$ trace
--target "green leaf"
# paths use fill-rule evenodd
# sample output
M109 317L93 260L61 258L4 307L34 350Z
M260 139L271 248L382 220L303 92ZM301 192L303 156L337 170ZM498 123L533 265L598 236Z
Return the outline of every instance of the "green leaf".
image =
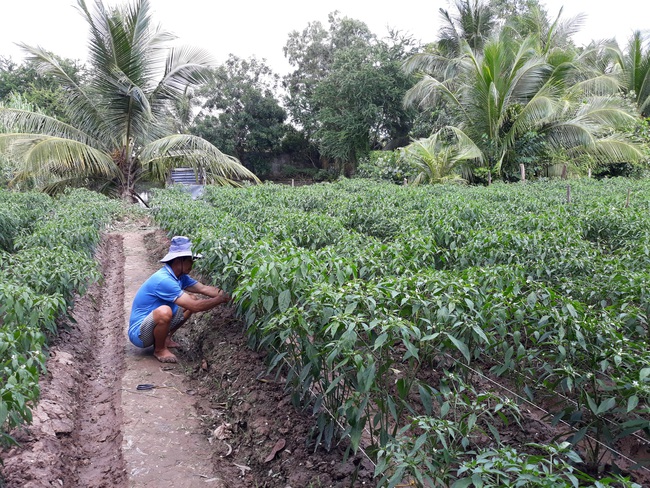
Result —
M270 313L272 309L274 304L274 300L273 296L268 295L264 297L263 302L264 309L265 309L267 313Z
M589 394L585 394L587 402L589 407L592 412L593 413L597 415L598 409L598 407L593 399Z
M330 393L334 388L336 388L339 383L344 379L344 375L340 375L334 379L329 385L326 391L325 392L326 395Z
M1 400L0 401L0 431L4 430L2 428L6 420L8 415L8 411L7 404Z
M347 305L344 313L347 315L348 315L352 314L357 307L358 303L356 302L352 302Z
M382 346L386 341L388 337L388 333L385 332L381 334L375 339L373 349L376 350Z
M649 375L650 377L650 368L646 367L641 369L639 375L639 379L640 381L644 381Z
M420 384L418 388L419 388L420 399L421 399L424 408L427 415L431 415L432 411L432 397L429 390L429 387Z
M575 445L583 439L587 432L589 426L585 426L579 430L572 436L568 439L571 444Z
M596 413L598 415L600 415L612 409L616 404L616 398L612 397L601 402Z
M278 298L278 305L280 312L284 313L289 307L291 303L291 295L290 291L285 289L280 294Z
M413 449L414 451L418 451L426 442L428 438L428 433L425 432L425 433L419 436L416 441Z
M413 357L417 360L419 360L418 350L416 346L407 339L405 339L402 341L407 350L407 352L404 356L405 360L411 358L409 357Z
M449 402L444 402L441 406L440 413L440 417L444 419L450 410L451 406Z
M463 478L456 481L454 483L451 488L466 488L472 485L473 482L472 478L467 477L469 478Z
M487 423L488 428L492 434L497 444L501 444L500 436L498 431L491 423Z
M447 336L458 350L461 352L466 359L469 364L470 361L470 353L468 348L466 344L448 333L446 333Z
M400 378L397 382L396 385L399 396L403 401L407 398L409 391L409 384L404 378Z
M532 292L528 295L527 300L527 304L530 308L534 308L534 307L537 302L537 294L534 292Z
M575 309L571 303L567 303L566 306L567 309L569 313L573 318L577 318L578 316L578 315Z
M627 413L628 413L635 409L639 403L639 399L637 395L632 395L632 396L628 398L627 409Z

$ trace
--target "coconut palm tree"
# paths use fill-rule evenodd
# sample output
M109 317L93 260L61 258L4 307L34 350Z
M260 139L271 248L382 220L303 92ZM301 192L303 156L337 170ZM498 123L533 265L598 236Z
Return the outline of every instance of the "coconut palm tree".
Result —
M107 8L98 0L91 12L84 0L78 0L78 9L89 24L89 81L81 85L69 77L53 55L39 47L21 46L41 72L54 76L66 91L70 125L39 113L5 107L0 109L0 150L8 154L20 164L16 180L34 178L46 191L54 191L69 185L81 185L114 190L124 198L133 198L136 182L144 177L163 180L174 166L189 166L207 172L216 183L227 184L240 179L258 180L233 157L225 155L205 140L188 134L174 133L172 117L175 102L185 94L188 88L201 82L210 65L210 56L203 50L187 47L168 47L174 36L153 25L148 0L136 0L132 5Z
M635 103L640 114L644 117L650 117L650 40L639 31L635 31L629 40L625 53L621 53L617 62L622 70L622 86L624 93L630 97Z
M489 170L499 173L506 167L517 163L516 144L522 137L535 138L537 146L547 152L562 151L570 156L586 153L603 162L630 161L642 156L637 147L617 134L616 129L623 124L634 122L634 115L625 108L617 96L618 84L615 74L597 73L582 66L579 54L571 49L543 49L537 37L533 36L520 41L504 32L499 36L491 38L479 52L463 41L460 55L452 60L454 69L445 71L449 76L443 79L424 73L419 81L406 95L406 104L416 104L424 108L435 106L439 97L443 97L454 112L455 126L462 130L481 150ZM409 66L415 69L418 64L414 63Z
M402 150L405 158L413 163L420 171L412 183L416 185L424 183L465 182L459 173L460 166L467 161L475 159L480 160L482 156L482 152L472 141L469 137L460 130L454 127L445 127L428 138L420 139L414 141Z
M491 8L490 4L481 0L455 0L456 15L440 7L439 14L442 24L439 32L439 38L437 46L441 53L448 55L456 55L460 52L462 40L467 42L473 50L480 50L497 25L496 12Z

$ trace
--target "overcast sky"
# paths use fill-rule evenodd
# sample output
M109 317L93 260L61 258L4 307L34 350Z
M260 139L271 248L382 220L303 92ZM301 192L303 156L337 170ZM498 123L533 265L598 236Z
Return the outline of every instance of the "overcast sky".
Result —
M225 1L203 0L150 0L155 21L161 24L164 29L177 35L182 43L206 48L213 53L217 62L223 62L230 53L245 58L253 55L266 59L276 72L283 74L290 70L282 51L290 31L304 29L310 21L319 20L327 25L327 14L337 9L343 15L364 21L375 34L384 35L389 27L409 32L416 38L426 42L434 40L439 26L438 8L450 8L447 0L296 0L231 0ZM16 61L22 60L22 51L13 43L22 42L32 45L39 45L63 57L85 60L87 34L86 24L76 8L76 0L2 0L2 26L0 30L0 56L11 57ZM583 30L573 38L579 44L586 44L589 40L616 37L622 44L634 30L650 30L650 1L644 0L541 0L554 16L564 4L563 17L570 18L582 12L587 15ZM123 3L116 0L105 0L107 4ZM94 0L86 0L89 6L94 4Z

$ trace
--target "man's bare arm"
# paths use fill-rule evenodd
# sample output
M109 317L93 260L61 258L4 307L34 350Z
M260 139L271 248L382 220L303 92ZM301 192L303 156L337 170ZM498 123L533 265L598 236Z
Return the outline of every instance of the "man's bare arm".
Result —
M220 290L221 293L214 297L203 299L197 298L187 293L184 293L174 301L175 303L185 309L193 313L205 311L212 309L219 305L230 301L230 297L227 293ZM191 291L191 287L186 289Z
M184 289L193 293L198 293L206 296L213 297L223 296L223 294L228 295L226 292L216 287L207 285L198 282L193 285Z

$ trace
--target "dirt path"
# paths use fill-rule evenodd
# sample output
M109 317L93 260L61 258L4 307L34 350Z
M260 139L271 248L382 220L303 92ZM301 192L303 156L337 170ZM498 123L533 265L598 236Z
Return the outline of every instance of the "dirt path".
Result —
M125 333L126 350L125 361L125 371L122 381L123 392L121 406L124 416L122 451L124 456L130 487L158 487L162 486L185 487L218 487L223 485L219 477L213 475L210 446L202 432L200 423L193 405L194 401L184 381L183 362L173 365L163 365L154 359L150 350L142 350L129 343ZM134 296L140 286L159 267L151 264L143 239L145 234L141 232L123 233L125 262L124 285L124 311L125 321L123 331L127 330L130 307ZM152 384L157 387L149 393L136 390L137 384Z
M51 348L47 374L41 381L41 400L33 412L34 423L14 434L21 446L2 452L3 465L1 474L7 487L31 487L58 486L83 488L94 487L224 487L218 476L213 476L210 449L193 406L194 400L184 384L183 364L162 368L148 350L142 351L130 344L126 334L131 301L139 286L157 267L149 258L143 239L151 230L140 231L106 235L97 253L104 275L104 282L93 285L88 294L76 303L74 313L76 325L63 332ZM150 382L158 387L152 391L137 391L136 385Z

